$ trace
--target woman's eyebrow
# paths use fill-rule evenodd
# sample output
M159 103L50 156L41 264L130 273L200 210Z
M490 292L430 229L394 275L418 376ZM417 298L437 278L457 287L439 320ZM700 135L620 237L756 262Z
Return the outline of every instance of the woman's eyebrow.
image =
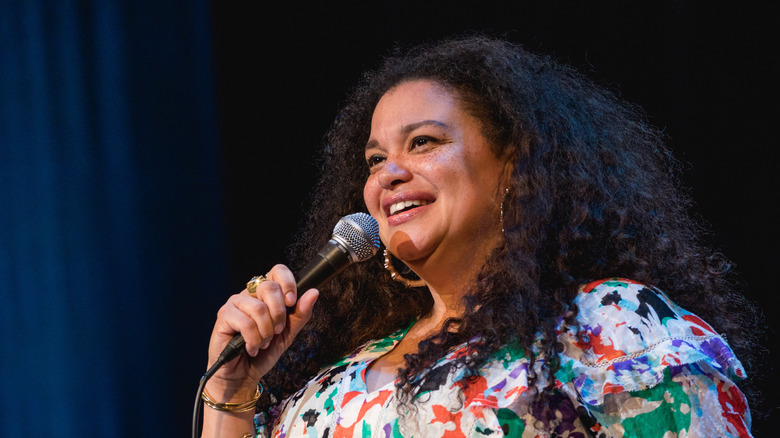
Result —
M433 125L439 127L448 128L449 126L442 122L437 120L422 120L424 121L417 122L403 126L402 128L402 132L407 133L411 132L420 127L428 125Z
M431 119L432 120L425 120L417 122L402 126L401 131L402 133L407 134L423 126L431 125L444 128L449 128L448 125L440 121ZM378 141L371 139L366 144L365 149L370 149L378 146Z

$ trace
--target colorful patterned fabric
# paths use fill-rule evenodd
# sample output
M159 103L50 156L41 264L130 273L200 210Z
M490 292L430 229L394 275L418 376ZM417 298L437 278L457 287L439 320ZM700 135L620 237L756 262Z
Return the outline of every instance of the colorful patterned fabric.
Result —
M750 437L750 415L744 397L731 379L744 378L744 370L724 340L706 322L677 306L657 289L623 279L611 279L585 285L576 299L579 327L566 329L560 323L559 338L564 347L552 393L542 402L533 390L546 385L540 359L534 365L538 379L535 386L529 384L529 359L520 347L509 345L493 356L467 385L463 370L444 366L468 351L468 344L456 348L427 372L424 385L411 407L399 408L393 383L368 393L364 375L371 361L390 351L405 334L405 329L383 339L370 342L347 357L326 368L305 387L284 402L274 424L258 427L258 436L280 438L306 436L313 437L523 437Z

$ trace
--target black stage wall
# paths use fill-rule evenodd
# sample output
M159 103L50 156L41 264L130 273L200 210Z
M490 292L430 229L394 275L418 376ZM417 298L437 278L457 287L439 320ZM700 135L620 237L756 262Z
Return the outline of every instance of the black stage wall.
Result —
M220 123L225 171L230 277L235 287L283 257L287 236L294 234L314 175L313 154L345 94L364 68L372 67L397 42L404 44L477 30L502 35L533 50L551 54L619 92L628 100L642 105L655 125L664 129L677 156L686 163L685 184L689 186L699 214L711 225L715 245L734 261L747 294L765 310L769 326L766 347L778 346L776 318L772 317L773 273L779 260L773 248L778 242L775 224L778 208L771 151L779 146L772 127L777 124L777 68L771 58L777 58L776 15L755 3L723 5L686 1L634 2L409 2L385 1L336 7L326 4L286 7L275 13L263 8L250 9L214 2L214 14ZM773 365L780 357L772 350L759 379L768 399L758 408L773 417L780 415ZM770 419L756 418L756 436L768 436Z

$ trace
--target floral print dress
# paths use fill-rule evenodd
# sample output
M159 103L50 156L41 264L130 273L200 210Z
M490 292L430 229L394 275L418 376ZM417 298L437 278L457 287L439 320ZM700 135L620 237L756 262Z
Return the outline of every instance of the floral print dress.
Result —
M425 385L411 407L399 409L394 383L368 393L364 374L371 362L392 349L405 334L406 329L358 348L354 353L323 369L308 385L282 403L274 421L257 427L258 436L279 438L300 437L433 437L437 438L492 437L750 437L750 414L744 397L732 380L744 378L744 369L725 342L705 321L673 304L660 290L624 279L607 279L583 286L577 298L579 328L565 330L559 324L559 340L564 346L552 392L543 408L529 384L529 360L522 349L509 345L493 356L467 385L462 369L444 366L469 350L466 344L454 349L427 372ZM546 384L538 368L536 388Z

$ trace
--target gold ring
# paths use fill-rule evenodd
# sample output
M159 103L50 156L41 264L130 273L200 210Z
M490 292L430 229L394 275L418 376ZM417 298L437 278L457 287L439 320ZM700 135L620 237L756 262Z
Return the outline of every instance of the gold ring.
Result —
M256 276L252 278L248 283L247 281L247 289L249 293L252 297L256 295L256 289L258 285L264 281L266 281L266 277L263 275L259 275L261 276Z

